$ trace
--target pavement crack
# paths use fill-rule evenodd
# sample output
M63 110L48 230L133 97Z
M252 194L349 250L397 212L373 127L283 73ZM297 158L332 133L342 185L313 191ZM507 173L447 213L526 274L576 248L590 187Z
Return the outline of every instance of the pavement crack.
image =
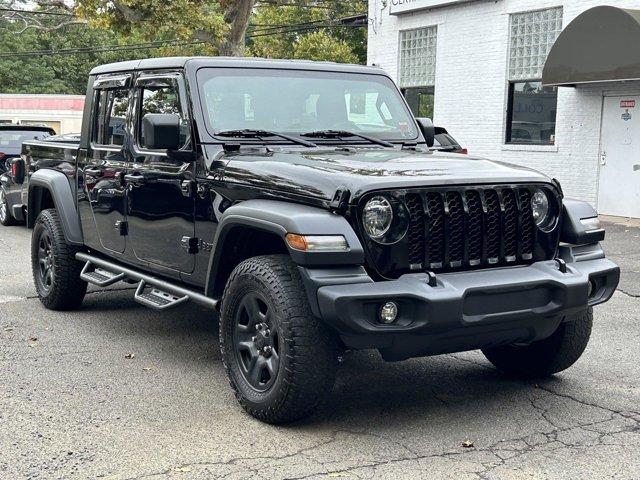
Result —
M634 298L640 298L640 294L634 294L626 291L622 289L618 288L617 291L629 297Z

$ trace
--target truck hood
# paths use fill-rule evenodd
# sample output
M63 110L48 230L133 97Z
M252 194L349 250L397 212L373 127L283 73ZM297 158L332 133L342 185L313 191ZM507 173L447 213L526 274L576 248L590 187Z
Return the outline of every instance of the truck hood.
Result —
M352 201L356 201L363 194L375 190L451 185L505 183L529 183L550 182L550 178L532 169L472 156L438 152L372 148L368 149L344 149L284 150L248 149L224 155L219 160L225 161L224 177L226 181L269 191L298 196L312 197L325 201L330 201L338 188L345 187L350 190Z

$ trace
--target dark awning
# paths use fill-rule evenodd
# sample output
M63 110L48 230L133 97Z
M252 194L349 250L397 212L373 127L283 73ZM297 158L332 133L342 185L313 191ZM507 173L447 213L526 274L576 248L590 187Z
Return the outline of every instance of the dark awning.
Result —
M606 6L600 6L586 11L573 20L560 34L550 52L543 71L543 85L572 86L585 83L630 80L640 80L640 10L632 10Z

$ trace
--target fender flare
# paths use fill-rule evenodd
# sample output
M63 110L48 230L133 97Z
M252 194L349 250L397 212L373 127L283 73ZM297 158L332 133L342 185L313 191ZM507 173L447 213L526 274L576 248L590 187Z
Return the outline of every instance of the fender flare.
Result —
M605 239L605 229L589 230L582 224L581 220L590 218L594 218L598 216L596 210L587 202L578 200L565 198L563 201L563 220L560 239L562 242L575 245L584 245L597 243Z
M48 191L51 196L61 222L65 239L68 243L76 245L84 245L82 230L79 215L76 206L75 198L68 178L64 173L53 170L43 169L35 172L29 177L27 219L28 227L32 228L40 211L34 209L36 198L36 186Z
M208 267L205 291L207 295L213 295L218 279L218 267L225 250L225 244L235 227L249 227L276 235L282 239L294 263L300 266L331 266L362 265L365 260L364 248L346 218L321 208L275 200L248 200L228 208L222 215L214 239ZM350 250L343 252L303 252L290 248L284 239L287 233L311 235L344 235Z

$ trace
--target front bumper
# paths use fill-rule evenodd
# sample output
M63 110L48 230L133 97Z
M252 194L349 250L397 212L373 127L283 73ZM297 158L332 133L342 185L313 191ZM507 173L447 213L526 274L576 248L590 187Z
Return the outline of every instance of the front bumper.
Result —
M387 359L399 359L489 347L519 342L530 342L548 337L555 331L565 316L606 301L611 297L618 284L620 272L618 266L603 257L567 263L564 274L556 261L545 261L526 266L443 274L437 276L437 286L429 286L427 274L407 274L394 281L373 282L365 275L353 276L358 283L349 283L348 276L344 274L338 277L337 285L329 285L330 278L326 273L319 277L322 281L316 282L317 312L323 320L334 328L349 348L378 348ZM399 305L398 320L392 325L383 325L377 321L380 306L391 299ZM303 275L308 286L314 279L313 275Z

